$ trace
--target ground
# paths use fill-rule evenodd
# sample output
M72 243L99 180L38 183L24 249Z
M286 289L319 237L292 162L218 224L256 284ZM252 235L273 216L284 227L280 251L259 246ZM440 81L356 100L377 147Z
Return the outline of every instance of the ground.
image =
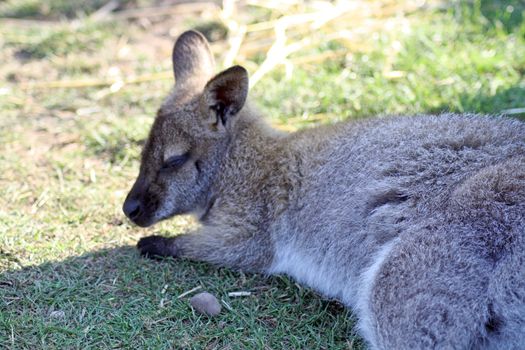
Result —
M494 113L520 118L525 117L525 4L519 0L500 1L398 2L385 0L338 3L287 1L276 7L271 0L236 4L234 13L229 10L232 2L182 5L180 1L118 1L10 0L0 3L0 307L0 348L15 349L55 348L252 349L359 349L365 346L354 330L355 320L351 312L284 277L268 277L214 268L205 264L167 259L158 263L140 258L133 246L140 237L152 234L176 235L195 223L188 218L177 218L145 230L133 226L122 216L121 205L138 169L140 149L160 102L172 85L170 54L174 39L185 29L198 28L213 41L212 46L219 65L243 64L256 80L250 97L276 127L291 130L342 120L389 114L448 111ZM196 290L213 292L221 301L224 310L216 319L197 315L187 302ZM274 33L285 20L290 20L284 48ZM250 297L230 297L229 292L250 291ZM243 38L239 49L230 38ZM290 16L313 12L310 18Z

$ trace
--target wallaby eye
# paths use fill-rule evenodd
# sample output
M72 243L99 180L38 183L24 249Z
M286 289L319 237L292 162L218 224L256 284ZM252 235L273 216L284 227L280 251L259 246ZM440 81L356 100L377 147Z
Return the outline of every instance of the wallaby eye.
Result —
M164 162L162 166L161 170L175 169L179 168L187 162L190 157L190 156L189 152L182 155L178 155L170 157L166 160Z

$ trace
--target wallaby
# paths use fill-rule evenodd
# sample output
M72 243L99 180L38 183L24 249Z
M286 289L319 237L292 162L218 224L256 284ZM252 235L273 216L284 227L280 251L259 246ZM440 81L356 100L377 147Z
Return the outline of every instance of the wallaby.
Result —
M152 236L141 239L137 246L142 255L182 257L264 274L286 274L326 296L340 301L354 310L358 318L358 329L371 349L525 349L525 123L513 119L495 116L443 114L438 116L388 117L356 122L345 122L289 133L273 130L247 102L249 84L247 70L237 65L213 76L214 60L205 38L196 31L187 31L179 37L172 52L176 85L159 110L144 148L139 175L124 204L123 211L137 225L145 227L175 215L191 213L199 219L200 226L196 231L171 238Z

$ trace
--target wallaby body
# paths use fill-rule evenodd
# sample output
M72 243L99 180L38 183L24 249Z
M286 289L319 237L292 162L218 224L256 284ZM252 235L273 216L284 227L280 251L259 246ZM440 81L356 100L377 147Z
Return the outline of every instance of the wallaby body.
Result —
M327 296L339 300L356 311L361 333L373 349L454 348L480 348L509 349L525 348L525 123L505 118L447 114L438 116L394 117L351 123L346 122L288 134L273 131L246 103L247 77L243 68L234 67L211 79L212 60L204 39L197 32L185 32L174 47L174 64L177 85L160 110L145 148L139 177L124 206L124 212L142 227L180 213L195 213L202 224L197 231L172 238L153 236L142 239L138 245L143 254L182 257L209 262L213 264L269 274L287 274Z

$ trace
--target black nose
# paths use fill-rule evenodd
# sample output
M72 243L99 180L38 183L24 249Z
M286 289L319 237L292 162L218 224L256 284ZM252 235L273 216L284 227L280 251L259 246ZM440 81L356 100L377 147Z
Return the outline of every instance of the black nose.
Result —
M142 205L140 201L136 199L132 198L128 198L124 203L123 207L123 211L128 218L132 220L136 219L141 213L142 209Z

